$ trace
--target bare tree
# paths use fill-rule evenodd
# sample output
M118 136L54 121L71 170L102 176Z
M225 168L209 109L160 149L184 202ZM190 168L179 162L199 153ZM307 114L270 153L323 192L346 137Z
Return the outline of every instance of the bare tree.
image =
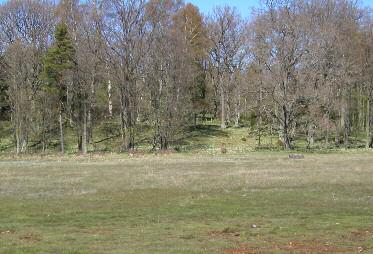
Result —
M167 1L154 0L150 2L147 8L147 13L149 18L148 22L150 29L149 41L150 49L145 63L146 69L146 82L149 93L151 117L150 118L154 129L153 142L153 149L159 148L163 150L168 148L176 132L180 131L187 121L191 111L191 95L190 91L192 82L195 78L193 56L189 47L188 38L177 27L173 20L174 15L182 6L180 2L171 0Z
M52 6L49 2L43 1L10 1L0 7L0 39L5 47L5 61L8 67L7 82L9 87L8 92L11 104L15 138L16 148L17 153L25 152L27 148L29 137L31 131L37 132L40 127L36 125L38 123L37 104L37 93L40 89L40 81L38 77L42 69L41 61L43 53L48 45L53 27Z
M211 79L216 89L216 94L219 95L221 122L221 127L222 129L226 128L227 122L227 116L226 118L227 111L228 91L229 85L234 82L234 73L240 69L244 56L245 52L243 49L244 42L243 29L243 22L236 9L227 6L215 8L213 16L208 20L208 26L210 46L209 52L210 56L210 61Z
M295 1L272 1L267 3L265 11L256 18L254 36L256 40L257 46L253 52L256 59L260 65L264 67L263 74L267 78L266 92L272 99L274 103L272 108L269 112L277 121L280 127L280 131L285 149L292 149L291 134L293 128L299 111L307 102L307 94L305 94L305 83L301 81L301 74L303 66L301 62L308 52L309 30L309 23L303 19L303 11L302 6Z
M138 100L137 83L141 78L139 70L140 63L144 56L145 38L146 31L145 22L145 0L115 0L113 1L103 1L101 28L102 35L106 44L106 55L105 60L110 70L109 72L111 76L110 81L114 83L118 89L120 98L121 118L121 131L124 149L133 149L135 144L135 139L136 111Z

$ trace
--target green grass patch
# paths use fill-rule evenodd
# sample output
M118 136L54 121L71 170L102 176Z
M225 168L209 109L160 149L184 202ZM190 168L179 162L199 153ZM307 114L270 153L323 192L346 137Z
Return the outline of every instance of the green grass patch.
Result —
M55 159L22 161L10 160L0 162L0 253L356 253L361 249L365 252L373 251L373 206L372 157L370 153L309 154L302 160L289 160L284 152L278 153L253 153L248 155L202 156L179 155L147 156L129 159L124 157L100 158L83 157L78 160L66 159L60 162Z

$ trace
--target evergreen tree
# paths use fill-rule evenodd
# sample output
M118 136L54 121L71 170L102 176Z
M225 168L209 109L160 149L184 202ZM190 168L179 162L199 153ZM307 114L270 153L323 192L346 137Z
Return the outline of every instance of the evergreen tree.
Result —
M55 33L55 40L54 44L47 52L44 58L44 71L43 75L47 83L47 90L51 93L57 94L59 102L59 118L60 138L61 152L64 153L64 140L63 123L64 103L66 100L66 82L64 82L69 74L69 71L75 66L74 60L75 52L72 41L69 36L67 24L61 23L57 25Z

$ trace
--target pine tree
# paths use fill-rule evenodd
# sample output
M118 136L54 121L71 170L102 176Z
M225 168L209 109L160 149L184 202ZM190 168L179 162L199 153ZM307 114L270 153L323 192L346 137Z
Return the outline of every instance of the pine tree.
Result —
M63 123L64 103L66 99L66 89L67 87L64 81L65 75L68 75L68 71L72 69L75 64L74 60L75 52L72 41L69 36L67 24L61 23L57 25L55 33L55 40L54 44L47 52L44 58L44 71L43 76L46 81L47 85L46 87L48 92L52 93L57 94L59 101L59 117L60 139L61 153L64 153L64 140Z

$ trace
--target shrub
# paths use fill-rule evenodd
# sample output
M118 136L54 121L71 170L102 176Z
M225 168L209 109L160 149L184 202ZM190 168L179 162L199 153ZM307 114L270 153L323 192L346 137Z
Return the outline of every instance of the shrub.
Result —
M226 154L228 152L226 148L224 147L221 148L221 153L224 154Z

